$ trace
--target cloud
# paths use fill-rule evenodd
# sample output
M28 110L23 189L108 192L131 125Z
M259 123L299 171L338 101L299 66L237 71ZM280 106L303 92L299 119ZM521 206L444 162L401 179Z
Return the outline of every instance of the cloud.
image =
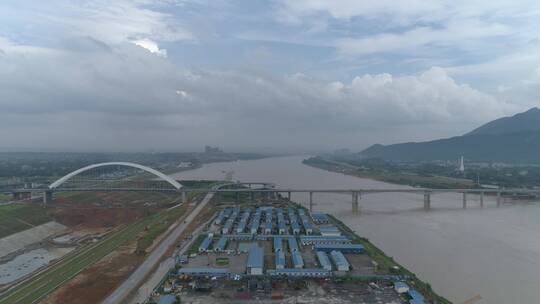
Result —
M13 144L38 135L44 138L67 138L71 141L50 141L56 145L80 144L109 149L122 149L138 147L141 141L160 147L179 147L177 140L202 145L205 141L240 145L248 143L261 144L270 139L279 140L274 145L332 145L368 130L375 135L408 126L459 124L466 127L518 110L512 105L465 85L456 83L442 68L433 68L417 75L368 74L359 76L347 83L336 81L328 82L302 74L279 76L260 72L231 70L227 71L180 69L167 60L131 43L126 43L108 48L97 48L84 52L75 50L38 53L22 53L8 49L0 58L0 135L6 143ZM333 138L323 143L316 140L315 134L324 134ZM357 144L364 146L372 143L369 136ZM418 132L423 136L434 136L425 130Z
M150 52L163 57L167 57L167 50L163 49L160 49L157 43L147 38L143 39L139 39L132 42L136 45L148 50Z
M489 24L481 22L465 20L448 23L444 28L436 29L429 27L417 27L411 30L399 34L389 33L376 35L363 38L348 38L342 39L337 42L337 48L343 53L348 54L361 55L377 53L398 52L414 52L418 53L422 47L451 47L455 48L473 39L502 36L509 32L505 26L500 24Z

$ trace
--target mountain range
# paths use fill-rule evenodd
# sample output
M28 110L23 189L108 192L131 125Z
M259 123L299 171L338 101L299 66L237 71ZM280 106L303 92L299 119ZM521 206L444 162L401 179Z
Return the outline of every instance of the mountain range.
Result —
M525 112L491 121L461 136L422 142L414 142L386 145L376 144L360 152L363 157L378 158L394 161L421 161L444 160L454 160L462 156L471 161L479 161L525 163L535 163L540 162L540 109L535 107Z

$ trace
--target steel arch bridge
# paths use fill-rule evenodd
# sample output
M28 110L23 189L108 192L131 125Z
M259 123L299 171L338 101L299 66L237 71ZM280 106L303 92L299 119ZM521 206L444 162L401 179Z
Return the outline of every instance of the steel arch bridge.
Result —
M121 166L134 168L142 170L147 172L167 182L173 186L177 191L183 187L179 182L168 176L163 173L149 167L134 163L128 162L104 162L90 165L79 169L67 174L49 185L48 188L50 190L55 190L70 179L86 171L101 167L112 166Z

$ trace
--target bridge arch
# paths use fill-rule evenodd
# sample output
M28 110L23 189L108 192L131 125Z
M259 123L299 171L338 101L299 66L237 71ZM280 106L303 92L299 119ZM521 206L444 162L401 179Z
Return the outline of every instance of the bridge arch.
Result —
M135 168L143 170L156 176L167 182L177 189L182 188L182 185L175 180L168 176L152 168L134 163L128 162L107 162L101 163L94 164L81 168L70 173L57 180L49 185L49 189L53 190L57 188L64 183L73 177L81 173L95 168L107 166L122 166Z

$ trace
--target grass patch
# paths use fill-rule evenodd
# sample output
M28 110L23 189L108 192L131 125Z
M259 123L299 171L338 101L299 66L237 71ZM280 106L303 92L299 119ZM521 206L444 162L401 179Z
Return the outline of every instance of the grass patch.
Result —
M203 234L200 234L197 238L192 244L190 248L188 249L187 254L190 255L196 253L198 253L198 249L207 235Z
M8 202L11 201L11 196L9 195L4 194L0 193L0 203Z
M185 205L171 210L166 210L161 212L159 218L154 222L146 227L145 230L144 235L139 238L137 242L137 252L141 253L146 251L145 250L153 244L154 240L161 234L167 230L170 225L171 225L182 216L185 214L186 209Z
M229 264L229 258L225 257L217 257L216 260L216 264L219 266L228 266Z
M16 204L0 205L0 237L4 237L33 227L53 220L47 215L47 210L42 206L35 204L26 204L18 203Z

